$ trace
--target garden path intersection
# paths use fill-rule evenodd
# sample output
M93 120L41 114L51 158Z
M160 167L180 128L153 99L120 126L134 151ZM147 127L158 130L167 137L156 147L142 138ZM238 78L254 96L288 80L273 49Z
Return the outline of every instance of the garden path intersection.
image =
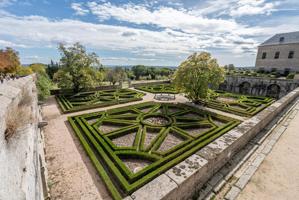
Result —
M81 111L74 113L61 114L59 107L54 98L50 97L43 107L43 116L49 123L45 130L45 138L49 175L49 183L51 190L51 196L55 199L100 199L123 198L132 193L131 198L138 197L138 193L142 191L147 183L161 180L164 176L171 177L167 170L178 164L192 159L191 155L195 153L204 145L209 143L236 126L241 122L247 120L250 116L242 116L218 110L212 107L197 106L190 102L182 94L176 94L176 99L167 103L154 100L154 94L142 91L144 95L142 100ZM180 181L173 179L177 185ZM179 169L175 173L180 174ZM130 89L137 92L138 90ZM102 156L101 152L105 152Z

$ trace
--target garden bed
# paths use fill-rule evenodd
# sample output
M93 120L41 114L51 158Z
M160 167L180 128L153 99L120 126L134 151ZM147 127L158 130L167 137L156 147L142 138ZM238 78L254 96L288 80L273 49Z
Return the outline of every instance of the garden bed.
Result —
M68 119L71 125L98 172L114 199L121 199L131 194L135 191L172 167L176 165L239 124L240 122L237 120L219 115L182 104L177 104L148 102L135 105L93 113L70 117Z
M242 116L244 116L248 117L253 116L259 112L267 107L275 101L274 99L269 97L253 96L229 93L221 91L216 91L216 93L215 97L208 101L202 102L203 103L207 106L216 109L231 113Z
M174 85L170 84L166 84L168 83L164 84L160 84L148 85L136 87L136 89L152 93L156 94L157 93L163 93L176 94L179 92L175 89Z
M141 100L144 95L143 93L134 91L129 89L113 89L111 90L106 90L90 91L82 92L75 94L60 95L56 95L56 98L58 102L63 113L67 113L72 112L89 109L93 108L109 106L117 104L125 103L135 101Z

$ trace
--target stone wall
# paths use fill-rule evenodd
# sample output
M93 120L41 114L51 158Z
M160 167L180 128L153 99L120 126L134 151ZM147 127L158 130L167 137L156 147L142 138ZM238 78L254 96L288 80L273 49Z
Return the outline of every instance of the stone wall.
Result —
M139 199L148 200L158 200L162 199L167 200L171 200L178 199L183 200L192 199L193 195L197 193L208 180L238 152L254 137L261 131L279 114L291 103L297 98L299 97L299 88L297 88L256 115L251 118L244 121L235 128L226 133L211 143L199 150L199 151L153 180L125 198L127 200ZM191 103L189 105L196 107L199 106Z
M1 168L0 173L0 200L18 200L22 199L35 200L44 199L47 193L44 175L45 167L44 153L43 148L42 131L38 126L38 122L42 120L41 118L40 109L37 103L37 93L34 80L35 76L29 76L14 80L6 81L0 85L0 164ZM12 110L15 110L24 96L25 93L32 97L27 106L28 112L32 114L30 120L18 129L14 135L7 139L4 134L6 129L6 120L8 115L17 114L19 113L12 113ZM17 116L17 119L21 119L25 116Z
M236 76L226 76L226 80L220 85L219 89L222 90L235 93L247 94L259 96L270 96L276 98L280 98L285 95L299 86L299 80L281 79L268 78L260 77L256 77Z
M274 68L275 68L279 71L283 71L288 68L292 71L299 71L299 44L281 44L279 45L273 45L259 46L256 61L256 68L262 68L267 71L271 71L273 67ZM294 57L291 59L287 58L290 51L294 51ZM279 58L278 59L274 59L275 52L280 52ZM265 59L262 59L262 55L264 51L267 54Z

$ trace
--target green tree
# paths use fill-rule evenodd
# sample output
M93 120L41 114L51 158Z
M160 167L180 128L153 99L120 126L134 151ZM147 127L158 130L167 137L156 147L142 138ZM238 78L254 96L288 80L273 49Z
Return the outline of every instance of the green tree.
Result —
M141 76L143 76L147 75L147 68L143 65L135 65L137 66L133 66L132 69L133 72L137 80L139 80Z
M210 54L206 52L199 53L195 53L189 56L187 60L181 63L174 76L174 82L178 90L185 93L189 99L196 103L198 103L200 99L204 99L208 98L208 94L209 88L217 88L220 83L224 81L224 72L223 68L220 68L218 64L216 59L212 58Z
M109 69L106 75L107 80L114 85L118 82L122 82L127 79L127 75L125 71L122 67L116 67L112 69Z
M29 67L34 73L45 74L46 74L46 65L45 65L41 63L32 63L34 64L30 64Z
M46 71L49 77L49 78L53 80L54 75L59 69L59 64L57 62L55 63L51 60L50 64L47 65Z
M75 92L79 92L81 89L98 86L100 81L101 82L103 78L102 73L98 70L101 65L98 56L94 53L88 54L83 46L79 43L76 43L72 46L66 47L62 44L59 45L59 50L62 56L60 60L61 68L54 75L54 79L58 82L58 86L62 88L73 88Z

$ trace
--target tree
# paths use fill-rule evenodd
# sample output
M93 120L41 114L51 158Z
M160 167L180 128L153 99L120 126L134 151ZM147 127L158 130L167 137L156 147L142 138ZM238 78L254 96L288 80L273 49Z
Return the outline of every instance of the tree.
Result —
M229 72L230 71L235 70L235 68L234 64L229 64L228 67Z
M45 74L46 74L46 68L45 68L46 66L44 64L40 63L32 63L34 64L30 64L29 67L34 73Z
M11 48L7 47L5 50L1 49L0 52L0 72L5 73L16 73L20 64L19 56L18 52L14 50Z
M133 66L132 69L133 72L137 80L139 80L141 76L145 76L147 74L147 70L145 66L143 65L135 65L137 66Z
M116 67L112 69L109 69L106 75L108 81L114 85L118 82L122 82L127 79L127 75L125 71L122 67Z
M49 78L53 80L54 75L59 69L59 65L56 61L56 63L53 62L53 60L51 60L50 64L47 65L46 71L49 76Z
M60 69L55 73L54 78L58 83L58 86L62 88L73 88L76 93L85 88L93 87L97 85L101 82L103 78L102 73L98 69L100 66L100 62L98 56L94 53L88 54L83 46L79 43L76 43L72 46L66 47L62 44L59 45L59 50L62 56L60 60L61 65L61 69Z
M220 68L218 64L216 59L212 58L210 54L206 52L199 53L195 53L188 57L187 60L181 63L174 76L174 83L178 90L185 93L189 99L196 103L198 103L200 99L207 99L208 95L209 88L218 88L219 84L224 81L224 72L223 68Z

